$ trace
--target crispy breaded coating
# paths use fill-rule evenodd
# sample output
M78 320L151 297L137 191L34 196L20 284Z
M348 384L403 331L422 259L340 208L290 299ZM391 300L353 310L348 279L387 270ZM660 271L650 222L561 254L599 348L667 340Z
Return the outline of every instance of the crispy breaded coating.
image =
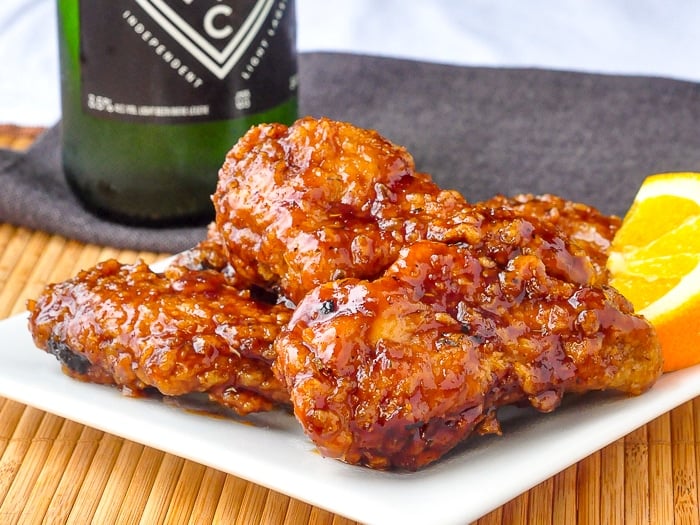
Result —
M229 153L221 170L217 189L213 197L217 227L226 245L231 265L241 277L256 285L277 291L297 303L310 289L329 280L352 276L363 278L376 277L394 261L401 247L424 237L431 217L446 218L467 203L457 192L441 190L428 175L416 172L411 154L373 131L326 119L302 118L289 127L280 124L258 125L245 134Z
M212 271L195 271L180 267L170 267L165 275L152 272L146 264L123 265L110 259L64 282L47 286L39 298L31 302L29 324L36 346L58 357L68 375L86 381L117 385L126 393L134 395L153 387L166 396L178 396L195 392L205 392L214 401L230 408L241 414L270 409L277 404L289 402L286 390L270 371L270 364L276 355L270 345L292 312L282 305L272 305L251 299L248 293L232 288L220 273Z
M615 234L620 227L622 222L621 218L613 215L605 215L593 207L583 203L570 201L558 196L547 194L542 195L522 194L510 198L499 195L478 204L490 207L504 207L515 211L525 216L534 217L553 225L561 230L562 234L583 248L591 259L602 282L607 282L608 278L606 266L610 245Z
M404 248L396 262L376 280L342 279L318 286L299 304L288 327L277 337L275 371L288 387L298 421L323 454L351 463L378 468L418 469L438 459L472 433L500 433L496 411L501 405L524 402L544 412L557 408L564 393L606 389L638 394L649 388L661 373L661 355L653 327L644 319L633 314L631 305L612 288L597 285L590 261L553 226L505 209L473 208L471 225L478 225L478 232L468 230L469 239L458 240L459 234L453 232L451 243L422 241Z

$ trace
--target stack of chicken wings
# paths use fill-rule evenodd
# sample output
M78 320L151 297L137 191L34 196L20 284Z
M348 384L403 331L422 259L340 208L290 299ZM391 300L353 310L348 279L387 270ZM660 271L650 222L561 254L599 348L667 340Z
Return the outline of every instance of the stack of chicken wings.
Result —
M443 456L472 433L500 433L496 410L506 404L529 405L545 413L556 409L565 393L610 389L637 395L650 388L661 373L661 354L653 327L609 284L605 264L610 241L620 225L619 219L552 195L501 197L471 204L459 193L438 187L428 174L417 172L411 154L375 132L332 120L306 117L290 126L271 124L254 127L226 155L213 201L217 217L203 242L173 259L164 273L155 273L144 264L126 265L107 260L65 282L50 285L30 304L29 326L38 347L57 356L65 372L80 380L115 385L131 396L153 388L170 397L199 392L239 414L290 406L305 432L325 456L378 469L419 469Z

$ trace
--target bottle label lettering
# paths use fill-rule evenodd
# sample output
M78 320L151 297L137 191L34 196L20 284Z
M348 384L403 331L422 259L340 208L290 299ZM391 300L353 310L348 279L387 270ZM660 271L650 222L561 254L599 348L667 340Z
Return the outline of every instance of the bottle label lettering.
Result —
M99 117L131 121L160 123L209 121L236 118L264 111L282 103L296 95L297 83L294 6L292 0L84 0L80 2L82 95L84 111Z

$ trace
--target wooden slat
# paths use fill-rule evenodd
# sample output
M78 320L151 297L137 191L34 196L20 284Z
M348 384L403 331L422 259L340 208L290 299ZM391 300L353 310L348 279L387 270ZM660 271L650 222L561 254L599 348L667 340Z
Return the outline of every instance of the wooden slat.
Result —
M168 508L173 497L180 474L184 464L184 459L170 455L164 454L158 470L151 487L157 487L157 490L150 490L143 512L140 513L140 522L144 524L155 523L163 523L167 514ZM140 479L136 486L142 491L146 492L149 487L142 484ZM184 484L188 484L191 480L186 480Z
M227 474L54 416L0 397L0 523L99 524L122 523L210 523L351 525L355 522ZM698 510L700 466L700 400L693 400L664 415L547 480L476 521L480 525L635 524L700 523ZM111 256L127 264L140 258L149 263L166 255L117 249L82 243L0 223L0 318L22 311L27 299L36 296L47 283L63 280ZM26 148L41 130L0 125L0 147Z
M538 485L529 491L530 493L528 512L528 523L539 523L545 525L552 523L552 518L553 484L554 486L553 478L552 478Z
M103 500L111 499L113 492L107 489L109 482L113 475L114 467L124 445L124 440L108 434L103 434L88 468L84 473L85 476L81 484L81 473L74 473L75 481L79 484L80 488L74 500L66 521L67 525L77 525L90 522L96 514L98 509L103 506ZM122 474L115 474L118 483ZM127 451L127 455L132 451Z
M15 233L17 229L13 226L8 224L0 224L0 253L5 253L8 244ZM0 284L4 284L3 280Z
M642 427L628 435L625 439L625 501L638 501L637 505L625 505L625 523L648 523L649 518L648 499L648 447L646 427Z
M45 129L40 127L24 127L8 124L0 124L0 147L18 150L23 150L30 146L43 130Z
M239 515L246 487L248 486L248 483L241 479L231 476L227 476L224 483L213 521L216 523L234 523Z
M88 474L91 463L99 447L104 434L98 430L83 426L76 423L71 423L81 428L81 433L73 447L71 455L61 475L55 490L51 495L51 500L44 519L44 523L67 523L72 509L76 501L82 484L87 482ZM53 463L48 462L43 468L54 469ZM43 487L38 486L37 491L44 493Z
M27 475L31 483L28 495L23 503L24 507L21 512L20 519L22 523L41 523L43 517L46 513L61 480L62 474L69 463L84 427L75 423L58 418L62 423L60 431L53 442L45 443L49 447L42 469L31 469L33 474L38 470L38 476ZM24 461L22 466L32 466L28 461ZM35 464L43 464L36 460Z
M286 515L285 516L284 525L296 525L302 523L309 523L311 516L311 507L297 500L290 500Z
M624 439L620 439L601 450L601 476L600 483L601 487L600 510L601 519L611 525L625 525L625 466Z
M327 511L319 508L314 507L311 510L309 517L309 525L332 525L334 522L334 515Z
M650 523L670 523L674 522L673 513L673 493L668 488L668 480L672 479L671 429L670 414L665 414L646 425L648 434L649 448L649 488L650 500L649 504L650 516Z
M29 236L27 242L23 244L21 252L14 254L13 262L14 266L8 276L7 281L0 294L0 304L2 307L0 314L10 315L18 312L24 310L24 296L21 295L31 275L36 269L35 265L40 258L42 254L48 247L49 235L41 232L35 232Z
M268 493L268 489L249 483L248 483L245 489L238 514L234 523L238 525L245 525L248 523L259 523L262 517L264 506Z
M502 515L501 523L508 523L514 525L525 525L529 522L527 520L529 497L529 493L525 493L515 498L504 505Z
M554 477L554 490L553 523L563 525L570 525L576 522L576 491L577 465L568 468Z
M21 272L17 275L11 275L12 282L17 284L17 288L6 286L3 291L12 289L16 295L11 310L12 315L26 310L26 303L28 298L36 297L50 279L63 253L66 253L66 240L56 236L41 235L35 232L27 246L27 251L18 262L17 268L28 268L28 273ZM36 248L36 253L31 251ZM9 297L4 299L9 301Z
M502 523L503 515L502 517L503 512L503 508L498 508L487 514L478 520L478 525L493 525Z
M197 525L200 523L213 523L217 508L218 502L222 499L221 495L227 476L224 472L209 468L204 471L193 506L189 521L189 525Z
M601 518L605 518L600 514L601 489L601 456L598 451L582 461L578 464L576 485L578 501L578 511L577 522L582 525L594 525L601 522Z
M7 455L11 448L6 449L3 460L7 459L2 470L7 483L11 480L0 509L0 514L7 525L19 522L22 515L33 510L26 506L31 490L36 484L40 470L37 466L45 463L53 441L56 439L65 421L61 418L48 414L44 414L36 427L22 429L28 433L13 436L13 441L22 439L25 443L21 445L24 450L21 461L17 461L18 457ZM39 411L27 408L25 414Z
M3 398L3 405L1 410L0 408L0 458L11 441L13 433L17 427L18 423L24 412L25 406ZM4 493L0 493L0 502L3 498Z
M184 460L179 475L175 480L170 501L177 502L177 505L167 505L164 519L164 523L181 524L185 524L192 521L191 520L197 499L207 469L203 466L193 462ZM194 515L195 521L198 519L198 515Z
M267 493L267 498L262 504L262 512L260 520L260 523L265 524L278 524L283 523L289 507L290 499L289 497L275 491L269 490Z
M673 472L674 514L679 523L690 525L695 525L699 524L697 489L698 491L697 470L695 462L695 433L693 417L693 403L686 403L671 411L672 458Z
M24 229L15 229L7 244L5 249L0 256L0 284L2 288L0 291L0 319L9 316L15 300L10 295L16 286L12 283L7 283L14 272L25 248L31 237L31 232Z
M144 463L142 459L143 446L125 440L113 465L111 463L111 458L99 458L108 460L106 465L96 464L94 468L109 468L110 475L101 497L96 494L90 494L90 498L98 497L99 503L92 518L93 522L106 524L116 523L133 477L138 467L140 467L138 477L144 480L152 478L153 467L148 462ZM152 459L156 452L151 452L146 459ZM129 508L123 511L128 512Z
M18 470L22 464L32 443L32 438L41 424L45 417L50 417L39 410L22 407L17 407L21 412L21 416L0 459L0 495L0 510L7 499L11 487ZM21 512L21 508L10 508L6 506L0 515L3 519L7 516L17 515Z

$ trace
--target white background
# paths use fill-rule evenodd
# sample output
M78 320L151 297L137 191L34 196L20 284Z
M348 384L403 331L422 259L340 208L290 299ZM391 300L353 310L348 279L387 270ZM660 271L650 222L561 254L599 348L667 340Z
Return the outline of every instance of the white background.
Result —
M593 72L650 75L700 81L700 0L317 0L297 0L298 46L300 51L331 50L400 57L464 65L535 67ZM56 37L55 0L2 0L0 4L0 122L28 125L51 125L60 118Z

